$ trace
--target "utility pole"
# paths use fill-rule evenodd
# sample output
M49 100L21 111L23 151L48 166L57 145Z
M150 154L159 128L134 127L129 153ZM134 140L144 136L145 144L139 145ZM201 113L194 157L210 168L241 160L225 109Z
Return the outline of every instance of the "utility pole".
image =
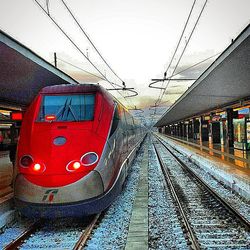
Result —
M57 56L55 51L54 53L54 64L57 69Z

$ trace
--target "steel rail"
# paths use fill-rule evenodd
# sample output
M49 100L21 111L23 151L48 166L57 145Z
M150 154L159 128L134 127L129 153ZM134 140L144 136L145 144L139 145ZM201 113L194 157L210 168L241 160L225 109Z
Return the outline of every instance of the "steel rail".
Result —
M26 239L41 226L42 222L43 221L39 220L33 223L20 235L6 246L2 249L7 250L19 249L17 248L22 245L25 239Z
M154 136L158 139L158 140L168 152L172 155L185 171L186 171L193 177L197 180L199 184L206 188L213 197L218 200L229 213L236 217L243 226L250 232L250 222L234 208L223 198L206 183L192 170L181 160L165 145L157 135Z
M175 203L177 206L179 211L182 218L182 221L186 230L185 231L186 235L187 234L190 241L188 244L192 243L191 244L192 249L200 250L200 246L197 239L187 218L185 213L178 196L176 191L172 183L170 176L170 174L165 164L162 159L158 150L155 145L155 143L153 143L154 148L156 152L157 156L158 159L163 173L166 181L168 185Z
M75 245L73 249L74 250L78 250L83 249L83 248L85 245L94 228L94 227L96 224L101 214L100 212L99 214L95 215L95 216L88 226L87 227L87 228L83 230L81 235L79 239Z

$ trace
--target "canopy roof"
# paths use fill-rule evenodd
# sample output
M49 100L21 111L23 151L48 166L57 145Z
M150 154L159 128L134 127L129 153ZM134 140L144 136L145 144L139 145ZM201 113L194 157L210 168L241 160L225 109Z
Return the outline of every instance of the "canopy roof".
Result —
M75 80L43 59L28 48L23 45L2 31L0 29L0 107L13 109L27 106L37 94L42 87L57 84L77 83Z
M223 107L240 100L248 99L250 96L250 25L248 25L236 39L194 83L164 114L154 126L159 127L180 121L190 117L208 112L208 111Z

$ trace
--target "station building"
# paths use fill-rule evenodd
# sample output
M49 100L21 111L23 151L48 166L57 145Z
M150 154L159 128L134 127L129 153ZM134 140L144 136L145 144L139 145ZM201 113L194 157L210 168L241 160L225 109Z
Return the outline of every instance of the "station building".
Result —
M250 51L250 25L248 25L241 33L219 57L215 61L195 82L163 115L155 125L159 132L175 138L194 146L198 146L204 149L208 149L211 154L218 154L223 158L225 155L232 159L239 158L248 158L250 147ZM244 160L240 165L249 167L250 163L248 160Z

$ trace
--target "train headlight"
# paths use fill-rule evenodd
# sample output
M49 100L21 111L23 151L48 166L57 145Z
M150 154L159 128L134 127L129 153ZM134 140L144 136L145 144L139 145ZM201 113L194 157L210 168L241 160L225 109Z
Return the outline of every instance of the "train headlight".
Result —
M66 168L69 172L73 172L77 170L81 167L81 163L78 161L72 161L68 163L66 167Z
M44 164L40 163L37 163L33 164L32 168L33 172L38 173L40 173L44 172L46 168Z
M81 159L80 160L82 164L82 165L87 166L89 166L95 164L98 160L98 155L94 152L89 152L85 154L81 157Z
M23 155L25 156L22 156L20 160L20 164L21 166L26 168L32 165L33 161L33 158L32 157L28 155Z

